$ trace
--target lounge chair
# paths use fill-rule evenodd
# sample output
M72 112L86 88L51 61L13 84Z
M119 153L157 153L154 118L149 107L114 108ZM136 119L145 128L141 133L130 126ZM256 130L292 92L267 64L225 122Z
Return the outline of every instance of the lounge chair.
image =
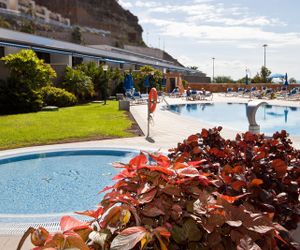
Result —
M176 97L174 98L179 97L181 96L180 92L178 88L177 88L173 89L174 90L170 93L170 97Z
M231 88L227 88L225 95L226 96L233 96L234 94L233 89Z

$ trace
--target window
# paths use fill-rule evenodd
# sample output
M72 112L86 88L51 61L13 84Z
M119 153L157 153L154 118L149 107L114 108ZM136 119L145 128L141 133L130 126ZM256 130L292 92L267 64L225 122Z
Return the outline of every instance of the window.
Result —
M4 3L0 2L0 8L5 9L7 9L7 5Z
M50 62L50 54L49 53L41 52L36 52L38 58L44 60L44 62L50 64L51 60Z
M0 58L4 57L5 55L5 48L4 47L0 47Z
M72 57L72 65L73 67L78 65L81 64L82 64L83 60L83 58L81 57Z
M122 63L121 62L119 68L122 69L124 69L124 64Z

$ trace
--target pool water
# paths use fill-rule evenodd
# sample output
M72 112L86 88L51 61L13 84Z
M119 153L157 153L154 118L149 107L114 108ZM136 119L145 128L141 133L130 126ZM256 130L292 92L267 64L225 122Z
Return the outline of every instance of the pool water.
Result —
M71 151L55 152L21 156L10 158L0 159L0 189L1 195L0 210L0 214L47 214L86 210L95 208L103 196L98 194L101 189L113 183L112 178L119 171L110 165L114 162L122 162L127 163L136 153L131 151L101 150L77 150Z
M191 117L202 121L210 123L213 125L229 128L240 131L248 131L248 122L246 112L247 104L243 103L202 103L200 104L195 104L173 105L170 106L170 111L187 117ZM300 108L294 107L289 107L266 105L262 105L258 110L256 114L256 121L260 126L261 132L270 135L277 131L286 130L291 135L300 135Z

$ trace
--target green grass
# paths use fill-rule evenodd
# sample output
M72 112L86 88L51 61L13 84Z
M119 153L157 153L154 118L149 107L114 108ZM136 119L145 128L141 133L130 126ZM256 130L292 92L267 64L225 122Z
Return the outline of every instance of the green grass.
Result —
M109 101L108 105L96 104L89 104L66 108L62 108L58 111L50 112L42 112L4 116L0 116L0 149L5 149L36 145L47 144L62 142L78 141L95 139L129 137L134 135L127 130L131 128L132 122L124 111L118 111L118 102L114 101Z

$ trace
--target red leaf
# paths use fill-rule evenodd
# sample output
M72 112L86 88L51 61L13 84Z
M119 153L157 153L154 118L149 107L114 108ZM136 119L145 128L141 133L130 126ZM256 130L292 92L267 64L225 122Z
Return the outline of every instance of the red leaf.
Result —
M68 231L73 230L77 230L82 229L89 228L88 223L83 222L76 219L72 217L68 216L63 216L61 219L60 224L61 230L65 232Z
M221 199L225 200L230 203L233 203L238 200L245 197L245 196L249 195L249 193L245 193L245 194L237 196L230 196L219 194L218 195Z
M247 183L244 181L239 180L237 181L236 181L231 184L232 188L236 191L240 191L242 188L243 187L247 186Z
M135 157L134 158L130 160L129 165L137 167L139 167L147 164L148 159L147 158L143 153L140 153L140 155Z
M243 139L247 142L254 142L256 138L255 135L249 132L246 132L243 137L245 138Z
M208 137L209 133L206 129L202 129L201 135L203 139L204 137L204 139Z
M216 148L211 148L209 151L209 153L219 158L224 158L225 156L225 155L224 151L222 151Z
M124 236L132 234L138 232L147 232L146 228L139 226L134 226L136 227L132 227L124 229L121 233L120 231L120 235L124 235Z
M243 174L244 172L244 168L242 166L238 165L236 166L232 169L232 173L239 174Z
M96 210L89 210L82 212L75 212L75 213L80 215L84 215L97 219L103 214L103 207L100 207Z
M279 159L275 159L274 161L273 159L272 166L273 168L276 172L277 177L280 178L284 177L285 173L286 175L287 169L288 168L286 164L283 160Z
M147 231L144 227L130 227L132 228L128 228L123 231L113 239L113 240L110 247L111 250L125 250L134 248L136 244L146 237Z
M168 157L161 154L157 155L153 154L150 154L150 156L153 160L157 162L157 166L158 165L162 167L168 167L170 165L170 161Z
M107 186L100 191L99 192L98 194L100 194L109 190L113 188L113 186Z
M193 167L197 168L202 164L208 161L205 159L198 161L194 161L188 162L188 165Z
M194 142L198 142L198 138L199 139L197 135L192 135L188 137L187 142L189 143Z
M137 194L140 195L144 193L146 193L154 189L155 188L156 188L155 186L151 186L151 184L147 183L141 184L143 183L140 183L138 188L137 190Z
M154 188L153 190L146 193L140 195L138 199L139 204L143 204L151 202L154 198L157 192L156 188L155 190Z
M153 230L156 231L162 236L168 238L172 235L171 234L168 230L167 228L163 227L158 227Z
M254 156L252 160L254 161L258 161L266 157L267 153L266 155L266 152L262 151L259 151L257 155Z
M178 175L181 177L197 177L199 176L199 172L196 168L192 167L188 167L184 168L177 170Z
M165 215L165 212L160 209L157 207L153 205L149 204L150 205L146 205L142 211L143 215L147 216L148 217L156 217L161 215Z
M211 182L207 177L203 175L199 175L198 179L201 185L205 186L209 186L207 185L211 184Z
M239 245L237 246L237 250L261 250L261 248L247 235L245 235L245 237L241 239Z
M250 182L249 187L258 186L263 184L263 180L259 179L254 179Z
M141 168L146 168L150 170L151 171L157 171L165 174L170 176L174 176L175 174L176 173L172 170L171 169L158 166L146 166Z
M112 180L117 180L121 179L132 178L136 176L136 173L134 172L129 171L126 169L124 170L120 173L118 175L114 176Z

